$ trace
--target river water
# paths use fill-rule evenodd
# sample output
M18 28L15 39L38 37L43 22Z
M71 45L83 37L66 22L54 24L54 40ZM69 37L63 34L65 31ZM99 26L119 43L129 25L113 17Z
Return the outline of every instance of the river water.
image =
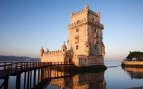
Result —
M77 74L73 76L69 77L58 78L49 80L47 80L48 82L43 84L42 87L36 88L39 89L143 89L143 68L128 68L122 69L120 65L122 63L120 62L105 62L105 65L109 68L103 72L97 72ZM9 78L9 82L8 89L16 89L16 77L12 76ZM20 88L23 89L27 89L30 87L24 87L23 80L24 74L22 74L21 80L21 84ZM31 88L35 86L33 85L32 85ZM1 80L0 80L1 83L3 81ZM30 79L33 80L33 78ZM38 81L37 79L36 82Z

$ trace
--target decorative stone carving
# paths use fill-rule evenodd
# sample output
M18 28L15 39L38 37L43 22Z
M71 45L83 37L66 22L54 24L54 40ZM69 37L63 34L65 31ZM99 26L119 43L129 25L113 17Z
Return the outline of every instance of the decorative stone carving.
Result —
M86 5L83 10L79 11L76 13L71 12L71 22L68 27L69 33L67 44L67 47L65 43L62 45L61 50L55 51L50 51L44 52L44 49L40 49L40 55L41 61L46 62L72 62L74 65L79 66L87 66L98 65L102 65L104 64L103 61L105 53L104 45L102 41L103 36L102 35L102 30L104 27L100 22L100 12L98 11L97 13L90 10L89 9L88 5ZM68 50L67 48L68 46Z

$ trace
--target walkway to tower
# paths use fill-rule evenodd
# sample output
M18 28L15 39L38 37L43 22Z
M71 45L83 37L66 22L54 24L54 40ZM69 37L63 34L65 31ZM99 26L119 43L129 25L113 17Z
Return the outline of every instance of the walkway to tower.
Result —
M65 66L73 66L73 65L69 63L65 63L61 62L63 63L58 62L54 63L46 62L10 62L12 63L8 62L0 62L0 80L3 80L2 84L0 85L0 89L8 89L9 77L12 76L16 76L16 89L20 89L21 87L21 78L22 80L21 76L23 73L24 79L24 85L23 83L24 87L22 88L27 89L32 89L30 88L38 89L41 84L46 83L47 83L47 80L51 81L50 80L52 79L59 78L67 76L70 76L70 74L60 70L60 71L57 70L57 66L58 67L62 69L64 69Z

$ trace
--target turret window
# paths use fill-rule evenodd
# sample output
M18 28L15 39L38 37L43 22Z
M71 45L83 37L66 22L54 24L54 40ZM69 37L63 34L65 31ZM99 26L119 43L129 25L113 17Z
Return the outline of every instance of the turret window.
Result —
M76 45L76 50L78 50L78 45Z
M79 32L79 29L76 29L76 32Z
M88 47L88 45L85 46Z
M95 32L98 30L94 29L94 33Z

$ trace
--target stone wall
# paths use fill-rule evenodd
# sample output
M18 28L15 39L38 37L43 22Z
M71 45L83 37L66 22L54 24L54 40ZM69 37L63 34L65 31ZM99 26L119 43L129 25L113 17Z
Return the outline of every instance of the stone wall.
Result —
M65 60L65 56L66 56L62 51L58 50L59 51L52 51L44 52L42 57L41 58L41 62L64 62Z
M74 56L73 59L73 63L77 66L91 66L100 65L104 65L104 61L102 56L85 56L77 55L79 56Z
M88 39L87 35L88 37L87 33L88 35L87 29L87 25L83 25L76 28L72 28L74 29L69 30L68 45L68 49L70 50L72 48L75 54L78 55L88 55L88 52L86 51L88 51L86 47L86 44ZM75 48L78 46L78 49ZM78 30L78 32L75 31Z

